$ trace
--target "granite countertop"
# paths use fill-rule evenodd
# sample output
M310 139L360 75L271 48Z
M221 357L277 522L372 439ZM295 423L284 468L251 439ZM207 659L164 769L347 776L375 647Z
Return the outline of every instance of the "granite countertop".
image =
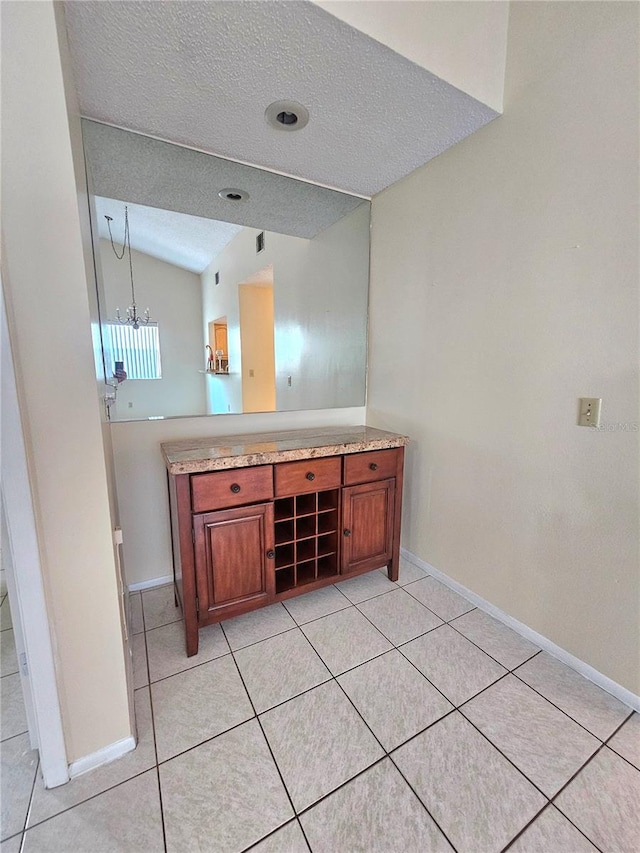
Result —
M327 427L290 431L224 436L215 436L162 443L161 448L166 467L170 474L188 474L328 456L405 446L409 441L406 436L365 426Z

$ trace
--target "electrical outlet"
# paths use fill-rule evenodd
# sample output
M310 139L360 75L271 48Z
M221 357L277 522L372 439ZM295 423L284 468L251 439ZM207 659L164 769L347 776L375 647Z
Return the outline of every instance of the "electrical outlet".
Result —
M578 425L583 426L596 427L600 425L600 419L602 398L579 398L579 408Z

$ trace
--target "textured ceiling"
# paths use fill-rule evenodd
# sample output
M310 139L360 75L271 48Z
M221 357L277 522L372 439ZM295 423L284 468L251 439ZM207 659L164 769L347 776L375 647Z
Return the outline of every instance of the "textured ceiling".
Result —
M133 249L195 273L201 273L241 229L239 225L128 203L130 242ZM111 230L115 244L122 245L124 230L124 202L99 196L95 198L98 231L101 238L109 241L109 232L105 216L112 216Z
M186 214L268 230L299 237L311 238L362 204L369 204L360 198L251 167L91 121L82 120L85 149L95 195ZM248 192L249 198L239 203L221 199L217 193L224 188L238 188Z
M68 33L81 111L86 116L370 197L496 117L496 112L311 3L296 0L251 2L88 2L69 0L65 4ZM293 99L309 108L310 124L298 132L283 132L268 126L263 113L271 101Z

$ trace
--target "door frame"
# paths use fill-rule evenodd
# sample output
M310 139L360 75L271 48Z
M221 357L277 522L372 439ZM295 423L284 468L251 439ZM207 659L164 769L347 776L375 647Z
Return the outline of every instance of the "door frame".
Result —
M9 552L8 568L13 577L8 583L10 604L26 659L20 662L21 679L26 695L31 743L39 749L40 765L46 789L69 782L69 770L64 738L52 643L41 569L40 556L13 357L10 342L4 294L0 275L0 357L2 366L0 399L1 411L1 497L7 540L3 545Z

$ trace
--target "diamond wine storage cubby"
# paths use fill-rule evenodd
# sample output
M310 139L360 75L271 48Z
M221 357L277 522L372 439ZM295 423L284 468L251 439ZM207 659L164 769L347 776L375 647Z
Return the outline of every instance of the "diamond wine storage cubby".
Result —
M275 500L274 508L275 528L275 546L276 594L308 584L320 579L331 577L339 573L338 550L339 488L315 493L310 493Z

